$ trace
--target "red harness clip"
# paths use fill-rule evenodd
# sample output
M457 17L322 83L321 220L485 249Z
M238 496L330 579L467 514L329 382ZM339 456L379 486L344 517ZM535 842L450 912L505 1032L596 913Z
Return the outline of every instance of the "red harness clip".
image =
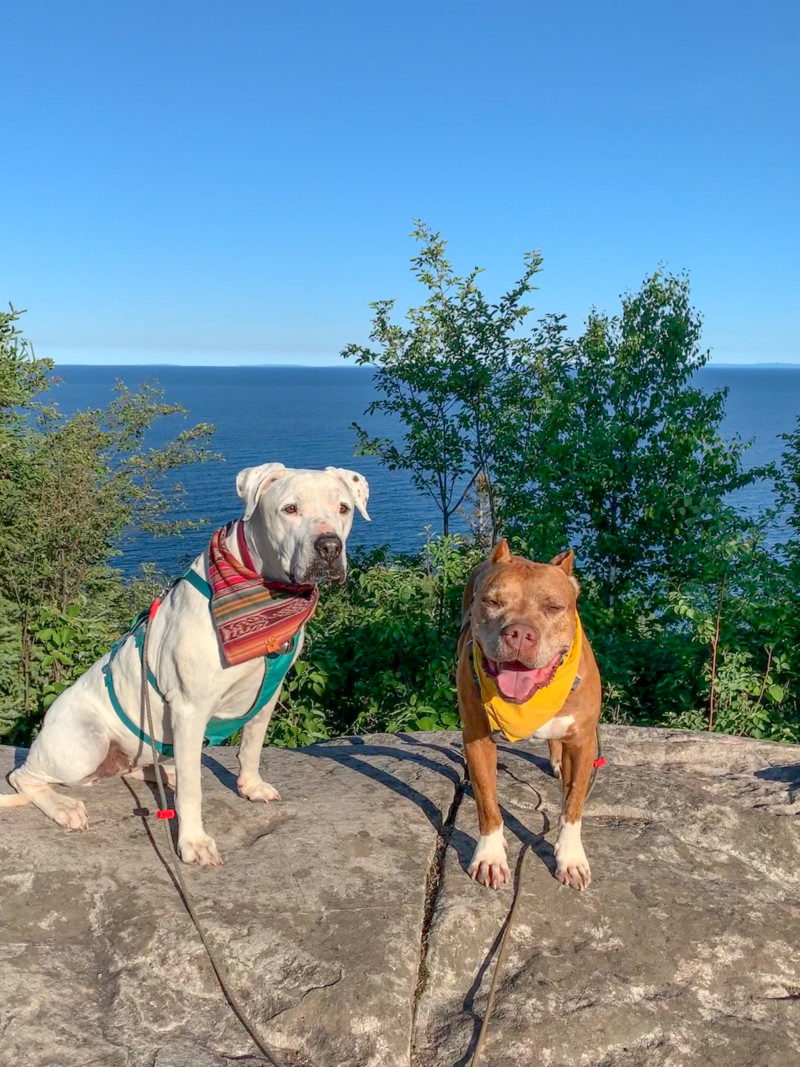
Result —
M176 813L174 809L169 808L167 809L161 809L156 811L156 817L159 819L171 819L175 818Z
M157 597L153 601L150 607L148 615L148 621L152 621L157 611L161 604L161 599Z
M606 765L606 761L605 757L599 757L593 761L593 767L598 768Z

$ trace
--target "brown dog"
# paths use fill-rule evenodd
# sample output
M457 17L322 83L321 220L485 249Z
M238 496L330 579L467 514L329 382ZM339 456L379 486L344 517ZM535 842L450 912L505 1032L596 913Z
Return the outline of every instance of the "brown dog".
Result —
M457 685L466 757L478 812L480 836L468 870L471 878L494 890L509 881L502 818L497 799L497 739L518 740L528 737L548 739L552 771L563 782L563 804L555 850L557 880L580 891L590 885L591 873L581 840L582 810L596 752L596 734L601 702L601 685L597 664L575 609L580 586L572 575L573 551L564 552L545 565L512 555L505 540L498 542L489 559L475 568L468 581L463 598L464 623L459 643Z

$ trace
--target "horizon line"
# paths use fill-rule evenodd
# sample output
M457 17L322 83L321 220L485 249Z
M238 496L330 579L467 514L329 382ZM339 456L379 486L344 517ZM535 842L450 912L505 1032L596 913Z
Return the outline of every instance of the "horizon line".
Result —
M215 369L332 369L370 371L371 367L342 362L333 363L281 362L255 363L251 362L239 363L226 362L222 363L187 363L176 361L115 362L109 363L61 360L50 357L56 367L78 367L91 369L104 368L154 368ZM715 368L777 368L788 367L800 369L800 357L795 360L745 361L719 361L712 359L698 369Z

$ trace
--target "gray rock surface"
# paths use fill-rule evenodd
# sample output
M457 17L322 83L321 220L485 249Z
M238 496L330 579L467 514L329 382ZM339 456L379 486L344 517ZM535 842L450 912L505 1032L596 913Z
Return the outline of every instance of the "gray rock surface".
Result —
M550 876L560 785L546 774L545 746L502 746L501 761L500 787L513 865L522 841L531 845L483 1064L789 1064L800 1059L800 747L672 731L604 727L607 760L584 821L584 840L595 880L584 895L559 886ZM434 1067L469 1063L491 980L496 941L512 892L489 893L465 875L476 832L475 807L466 789L458 734L418 734L344 739L299 751L264 750L264 774L285 798L267 806L250 804L234 795L232 749L210 749L204 761L205 820L223 855L222 868L183 868L203 921L230 970L232 982L279 1064L294 1067ZM4 1066L250 1067L263 1061L223 1000L199 941L152 840L165 855L161 826L140 814L157 806L149 786L115 779L97 784L86 796L91 825L86 834L67 834L31 808L0 811L0 1065ZM15 750L0 748L0 776L12 768ZM545 797L542 816L527 780Z

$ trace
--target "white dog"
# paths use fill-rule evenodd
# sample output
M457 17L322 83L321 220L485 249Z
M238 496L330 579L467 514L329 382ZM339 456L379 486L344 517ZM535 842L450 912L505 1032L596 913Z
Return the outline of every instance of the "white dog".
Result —
M175 766L167 769L176 792L175 806L179 821L178 850L183 861L212 866L221 863L215 842L203 829L201 809L201 752L210 724L223 725L258 707L268 671L263 655L233 666L226 665L209 606L209 550L197 557L187 575L171 587L150 625L149 644L150 695L155 736L162 751L174 748ZM149 741L142 728L142 677L141 630L126 635L53 703L23 765L8 777L18 796L0 796L0 808L31 802L67 830L85 830L89 824L83 801L57 793L52 785L79 786L120 772L142 778L153 761ZM295 585L344 580L346 570L345 543L353 522L353 506L367 519L368 482L356 472L329 467L322 471L288 469L278 462L241 470L235 483L244 504L243 535L255 570L267 579ZM280 687L243 723L237 783L239 794L253 802L280 799L276 790L259 776L259 760L267 727L280 694ZM302 628L285 654L286 666L297 658L304 644ZM241 552L231 536L232 555L241 562Z

